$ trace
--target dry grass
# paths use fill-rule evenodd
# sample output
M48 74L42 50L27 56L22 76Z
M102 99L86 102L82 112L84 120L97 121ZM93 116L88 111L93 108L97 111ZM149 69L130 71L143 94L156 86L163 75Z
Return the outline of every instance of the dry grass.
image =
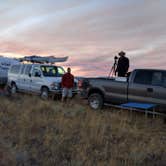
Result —
M156 165L166 165L166 127L161 118L146 118L143 114L129 113L125 111L112 110L108 108L102 112L95 112L88 108L87 104L83 104L77 99L72 107L65 106L58 101L42 101L37 97L21 96L21 95L14 98L0 98L0 161L0 165L28 165L38 166L36 165L51 166L57 165L82 166L84 165L89 166L98 165L105 166L124 165L128 166L147 165L151 166Z

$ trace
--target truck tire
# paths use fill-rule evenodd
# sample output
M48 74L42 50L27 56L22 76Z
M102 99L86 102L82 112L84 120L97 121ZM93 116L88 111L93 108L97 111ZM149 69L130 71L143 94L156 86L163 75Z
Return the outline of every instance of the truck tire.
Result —
M11 86L7 85L5 87L5 95L7 96L11 96L12 95L11 92Z
M47 100L49 96L49 91L47 87L43 87L41 90L41 92L40 96L43 100Z
M93 93L89 95L91 96L88 97L88 102L91 108L95 110L98 110L102 108L103 106L103 98L101 94L97 93Z
M12 95L16 94L17 90L17 87L15 83L12 83L10 91L11 95Z

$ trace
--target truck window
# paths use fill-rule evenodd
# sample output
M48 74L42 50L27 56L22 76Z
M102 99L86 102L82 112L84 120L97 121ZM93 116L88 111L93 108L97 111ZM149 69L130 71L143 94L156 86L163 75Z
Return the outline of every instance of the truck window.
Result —
M13 65L11 68L10 72L15 74L18 73L19 73L20 69L21 66L19 65Z
M31 70L32 65L27 65L25 71L25 75L29 75L29 74Z
M24 73L25 65L22 65L21 72L22 75Z
M37 77L41 76L41 72L39 67L34 67L32 72L32 76Z
M43 74L43 76L48 77L56 77L57 75L57 67L55 66L41 66L41 70Z
M58 76L60 77L65 74L65 70L61 67L57 67L58 73L57 77Z
M139 70L141 71L137 71L134 79L134 83L143 84L147 85L151 85L152 81L152 72L150 71L143 71Z
M153 72L152 77L152 85L157 86L161 86L162 84L162 72Z

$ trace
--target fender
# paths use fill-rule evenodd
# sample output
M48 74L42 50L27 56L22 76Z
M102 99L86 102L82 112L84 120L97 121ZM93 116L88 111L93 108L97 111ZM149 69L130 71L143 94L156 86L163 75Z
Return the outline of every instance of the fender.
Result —
M94 87L92 89L91 87L88 91L88 97L93 93L97 93L101 94L104 99L104 96L105 98L104 93L100 88Z

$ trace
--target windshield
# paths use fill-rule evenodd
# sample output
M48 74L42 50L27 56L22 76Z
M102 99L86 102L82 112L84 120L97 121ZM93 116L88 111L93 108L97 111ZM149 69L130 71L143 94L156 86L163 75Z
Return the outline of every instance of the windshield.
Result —
M65 72L63 68L62 67L50 66L41 66L41 70L43 74L43 76L48 77L58 77L62 76Z
M58 72L58 76L61 76L65 74L65 70L61 67L57 67Z

